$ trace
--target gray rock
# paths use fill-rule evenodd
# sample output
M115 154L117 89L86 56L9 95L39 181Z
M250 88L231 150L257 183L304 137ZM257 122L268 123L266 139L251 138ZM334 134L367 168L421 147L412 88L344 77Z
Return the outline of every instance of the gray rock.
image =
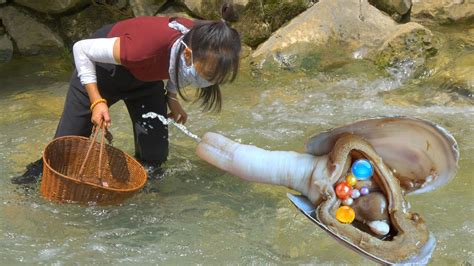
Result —
M45 13L56 14L63 13L68 11L72 9L83 7L91 3L91 0L15 0L14 2L20 5L28 7L39 12Z
M391 15L395 13L399 14L400 15L404 15L408 13L412 5L412 1L410 0L369 0L370 3L379 9L386 12Z
M461 23L471 23L474 19L474 1L470 0L454 0L450 1L442 0L434 0L430 1L418 0L414 0L412 10L412 16L415 20L420 21L426 21L426 20L442 24Z
M169 6L169 7L156 14L158 16L179 17L184 17L192 19L192 17L187 14L185 9L179 6Z
M405 23L410 21L410 12L412 5L412 0L369 0L369 2L380 10L385 12L389 15L396 21L400 23Z
M7 32L15 42L21 54L26 55L35 55L41 53L53 53L63 51L64 44L61 38L45 25L35 20L34 18L12 6L7 6L0 9L0 19L2 20Z
M135 17L142 16L154 16L159 10L167 1L165 0L129 0L129 3L133 11Z
M177 1L184 5L195 14L201 17L209 19L213 19L220 18L220 10L222 6L225 2L229 2L230 1L222 0L213 1L203 0L179 0ZM246 6L251 0L233 0L232 3L236 6Z
M0 63L5 63L11 60L11 59L13 55L13 45L11 41L7 35L5 34L0 36Z
M240 18L238 22L232 25L241 33L242 41L246 44L252 47L256 47L268 38L274 31L305 10L313 4L314 0L268 0L264 1L258 0L233 0L232 2L238 13ZM224 0L217 0L213 1L205 0L179 0L177 1L186 6L195 16L211 20L216 20L221 18L221 8L223 4L230 1Z
M71 45L75 42L82 39L87 38L94 32L103 26L107 24L113 23L120 20L128 18L121 13L117 13L103 5L93 5L88 7L82 11L73 15L65 16L60 19L60 29L64 36L66 36L68 44Z
M386 15L374 7L368 4L367 0L322 0L295 18L286 25L278 30L252 54L252 60L257 69L267 64L272 65L276 62L278 67L291 68L299 66L303 59L307 60L308 56L316 53L327 46L331 46L335 54L342 54L347 57L375 59L382 68L398 60L412 56L404 51L407 47L402 45L403 41L409 42L410 51L415 50L420 52L415 55L425 56L426 49L430 49L429 44L423 42L430 42L431 33L421 25L413 23L399 25ZM332 43L339 43L340 47L332 47ZM395 49L391 46L395 44L399 45Z
M0 5L3 4L4 4L8 1L6 0L0 0Z

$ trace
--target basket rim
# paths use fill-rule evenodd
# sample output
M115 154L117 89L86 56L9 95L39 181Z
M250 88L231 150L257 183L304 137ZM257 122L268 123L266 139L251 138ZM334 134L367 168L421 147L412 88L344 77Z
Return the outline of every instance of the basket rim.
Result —
M43 162L46 167L50 170L56 174L60 176L69 180L77 183L90 185L97 188L104 189L112 191L121 192L129 192L136 191L144 187L147 181L147 177L146 172L143 166L134 158L125 152L121 150L106 143L104 144L108 147L119 151L123 153L127 157L133 161L138 164L145 174L145 178L141 184L135 188L122 189L100 186L96 184L85 181L82 181L65 175L58 172L49 165L45 158L45 152L49 146L58 141L67 138L76 138L86 140L90 140L89 138L82 136L73 135L64 136L58 137L52 140L47 144L43 150L42 157Z

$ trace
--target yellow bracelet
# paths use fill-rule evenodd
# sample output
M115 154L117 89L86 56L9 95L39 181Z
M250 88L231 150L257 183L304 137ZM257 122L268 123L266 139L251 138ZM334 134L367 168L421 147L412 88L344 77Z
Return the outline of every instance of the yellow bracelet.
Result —
M102 103L103 103L107 104L107 100L103 98L102 98L100 99L99 99L93 102L90 107L90 110L93 111L93 110L97 104Z

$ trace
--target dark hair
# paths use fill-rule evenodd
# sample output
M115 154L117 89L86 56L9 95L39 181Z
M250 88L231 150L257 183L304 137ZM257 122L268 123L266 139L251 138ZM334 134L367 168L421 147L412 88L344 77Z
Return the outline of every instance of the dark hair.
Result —
M206 111L212 110L215 111L221 111L222 99L219 85L228 81L232 82L236 77L238 72L241 47L240 35L236 30L229 26L227 22L233 22L237 21L238 17L234 10L233 6L229 4L224 4L221 11L222 15L222 20L216 21L198 21L192 29L184 35L183 40L191 49L193 54L193 59L203 65L203 68L211 70L208 76L210 82L216 84L205 88L198 88L197 99L201 102L201 106ZM183 99L187 100L185 96L181 92L178 79L179 63L179 57L177 55L175 63L177 88L180 95ZM184 45L181 44L178 51L179 56L184 49Z

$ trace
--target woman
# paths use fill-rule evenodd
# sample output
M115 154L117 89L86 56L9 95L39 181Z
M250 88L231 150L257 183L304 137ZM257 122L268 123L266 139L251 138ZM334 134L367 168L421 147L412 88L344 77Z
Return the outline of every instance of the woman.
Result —
M159 167L168 157L168 130L159 120L142 119L142 114L153 112L166 116L169 107L169 116L180 123L185 123L188 118L177 97L183 87L190 85L199 88L198 97L204 110L221 110L221 96L219 84L234 80L238 71L241 46L240 37L237 31L227 25L226 21L237 20L231 5L223 5L222 10L222 21L194 21L182 18L154 17L137 17L106 26L94 33L90 39L83 40L74 44L73 51L76 69L73 73L63 112L54 138L69 135L90 136L93 125L98 125L103 121L108 128L112 121L108 108L119 100L124 100L133 124L136 158L144 164L151 175L155 174ZM11 179L12 183L19 184L34 182L42 172L42 159L27 166L27 171L22 175ZM165 88L163 80L168 80Z

